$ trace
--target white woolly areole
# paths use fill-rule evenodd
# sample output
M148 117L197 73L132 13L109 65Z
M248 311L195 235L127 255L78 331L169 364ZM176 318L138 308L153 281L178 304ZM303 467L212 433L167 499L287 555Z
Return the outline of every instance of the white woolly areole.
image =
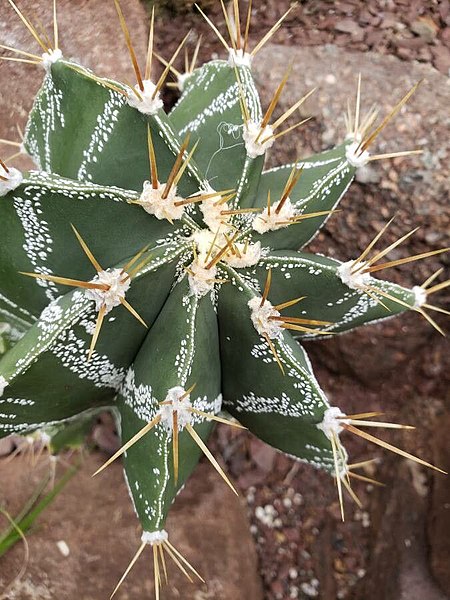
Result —
M248 157L253 159L264 154L274 143L273 131L269 124L264 128L260 135L261 124L253 121L248 121L244 126L243 137Z
M282 322L269 318L272 317L279 317L280 314L267 299L261 307L261 297L254 297L247 303L251 311L251 319L255 328L260 335L267 335L271 340L279 337L283 334L283 329L280 324Z
M127 100L128 104L142 113L148 115L153 115L163 108L163 103L159 90L153 98L157 86L150 80L143 80L144 91L140 89L139 84L134 87L136 94L132 91L129 92Z
M246 67L251 68L253 59L253 57L250 53L244 52L244 49L240 49L228 48L229 55L228 60L228 65L232 68L245 66Z
M358 151L359 146L359 142L356 141L346 147L346 159L353 167L358 168L363 166L367 164L370 156L368 151L364 151L362 152Z
M85 289L85 295L96 303L96 309L98 312L101 308L105 308L105 314L108 314L112 309L120 304L130 286L130 278L120 269L108 269L108 270L100 271L90 283L98 283L107 285L108 289L104 290L98 289Z
M414 286L412 289L412 293L413 292L415 297L414 308L419 308L423 306L427 301L427 293L425 289L419 286Z
M177 83L178 89L182 92L184 91L186 80L193 74L191 73L188 72L184 73L180 73L177 77Z
M173 414L176 410L177 414L178 431L182 431L186 425L192 423L193 416L190 410L192 406L189 395L180 400L181 397L185 395L185 390L180 386L178 386L168 389L167 395L164 401L169 403L160 406L161 422L169 433L172 433L173 429Z
M5 196L9 192L14 190L21 184L23 180L23 176L21 172L15 168L11 167L6 171L1 164L0 167L0 176L7 180L0 179L0 197Z
M149 532L147 531L143 531L141 538L142 543L148 544L153 546L154 545L158 545L168 540L168 533L164 530L159 531Z
M256 242L247 246L243 243L236 243L235 246L239 252L239 254L227 254L223 259L226 263L233 267L240 268L244 268L253 266L259 262L261 255L261 242Z
M153 215L160 220L166 219L170 221L181 219L184 213L184 206L182 205L176 206L175 203L183 199L177 196L177 189L175 185L172 186L166 199L162 197L165 187L158 182L158 188L154 189L150 181L145 181L139 202L146 212Z
M364 291L371 282L371 277L369 273L362 273L363 269L366 264L365 262L354 263L354 261L349 261L341 264L337 269L337 274L343 283L352 289ZM358 272L352 272L356 269L361 268Z
M339 418L340 417L345 417L346 415L337 407L330 407L325 410L323 419L321 423L317 424L317 428L321 430L326 435L329 440L333 439L341 433L343 429L342 425L351 423L349 419Z
M212 232L210 229L202 229L195 232L192 237L197 246L198 263L204 266L221 250L227 243L224 233L228 233L225 229L223 233ZM212 243L215 246L211 249Z
M204 296L213 290L215 282L215 277L217 273L216 265L208 269L196 259L191 264L188 268L188 278L191 294L195 295L198 298Z
M291 202L288 197L280 209L279 213L275 212L280 203L280 201L273 204L270 209L270 216L267 206L264 211L256 216L253 221L253 229L261 234L265 233L268 231L280 229L287 227L291 223L285 222L297 215L295 207Z
M0 397L3 395L4 391L8 385L8 383L6 379L2 376L0 376Z
M41 59L42 57L42 65L47 72L51 67L51 65L55 63L63 57L62 51L59 49L52 50L50 48L48 51L43 53Z
M215 237L214 233L208 229L202 229L194 232L192 238L196 245L199 262L204 264L206 260L206 257L208 254ZM216 240L217 245L221 242L218 241L219 235Z
M218 201L220 201L220 196L216 196L218 197L213 197L206 200L201 203L200 208L203 215L203 219L205 223L213 232L217 231L224 221L227 221L227 215L222 215L221 212L229 210L229 207L227 203L217 204Z

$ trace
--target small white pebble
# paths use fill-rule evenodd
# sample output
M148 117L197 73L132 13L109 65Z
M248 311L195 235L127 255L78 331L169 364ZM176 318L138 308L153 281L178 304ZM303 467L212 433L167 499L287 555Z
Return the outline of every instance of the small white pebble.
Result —
M281 527L282 525L281 519L278 519L278 514L276 510L273 505L269 504L263 507L258 505L255 509L255 517L259 520L266 526L270 528Z
M366 574L366 570L362 568L357 570L357 577L360 579L364 578Z
M61 541L56 542L58 549L62 555L63 557L67 558L70 554L70 550L68 544L63 540L59 540Z
M264 511L263 507L259 506L257 506L255 510L255 514L256 518L260 519L264 517Z
M301 494L300 493L296 493L294 496L293 501L296 506L298 506L302 504L303 502L303 498Z
M312 598L317 597L319 593L315 586L314 586L310 583L302 583L300 587L301 591L307 596Z
M281 528L283 524L281 519L280 518L276 518L273 523L273 526L276 528Z

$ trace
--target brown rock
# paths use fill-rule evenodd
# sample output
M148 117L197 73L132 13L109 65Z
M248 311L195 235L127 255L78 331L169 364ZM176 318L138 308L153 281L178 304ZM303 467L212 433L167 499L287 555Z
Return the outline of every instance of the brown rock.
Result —
M361 27L352 19L343 19L336 22L334 26L335 30L339 32L351 34L352 37L358 37L358 39L363 32Z
M373 48L377 48L378 46L383 40L385 36L385 32L381 30L376 30L372 29L367 33L366 38L366 42L369 47Z
M59 598L66 600L97 600L108 598L138 547L140 531L123 478L121 465L115 464L94 480L91 475L104 461L104 455L93 454L88 456L81 470L39 519L39 528L27 536L30 552L30 560L25 574L8 595L8 600L50 599ZM169 565L170 580L162 595L163 599L195 600L213 598L217 600L262 599L261 585L258 577L255 552L243 506L208 464L202 463L177 499L167 525L172 543L200 572L207 583L190 585L173 564ZM43 462L33 471L26 463L17 461L0 465L1 486L0 505L15 515L42 477ZM152 552L146 551L136 565L117 595L118 600L153 599ZM23 559L23 547L19 542L0 561L0 589L19 572ZM68 546L69 554L65 557L56 544L62 540Z
M449 0L442 0L439 5L439 11L440 17L443 22L446 22L448 18L450 15L450 4Z
M113 3L102 0L92 0L82 3L82 11L80 1L66 0L58 0L58 15L60 46L65 56L75 59L94 70L97 74L121 80L134 80L133 71ZM43 80L43 70L39 67L18 63L0 61L0 80L4 83L0 88L0 138L17 139L16 124L23 128L35 94ZM11 7L5 4L2 9L2 21L0 25L1 44L40 54L39 48ZM145 61L148 16L143 4L137 0L126 0L124 11L137 55ZM39 19L49 31L52 27L52 2L39 2ZM25 0L19 4L22 11L30 15L31 21L36 13L36 3L32 0ZM0 151L3 155L4 147L0 147ZM1 50L1 54L11 54Z
M383 600L446 600L447 596L440 590L431 576L427 562L427 543L424 526L428 515L428 498L417 492L414 485L413 473L416 468L410 469L409 464L394 465L390 459L383 470L390 481L389 487L380 493L383 497L378 500L378 508L372 512L372 519L378 534L371 549L372 559L371 577L365 579L364 598L383 598ZM395 480L389 478L388 470L395 470ZM430 492L428 483L426 492Z
M419 37L409 37L397 36L392 39L392 43L398 48L410 50L416 50L422 48L426 43L426 39Z
M275 449L271 447L257 439L253 439L251 443L251 456L253 460L261 471L266 474L271 471L274 465L275 461L277 457L277 453Z
M448 533L450 529L450 512L447 477L436 474L433 478L433 493L431 499L431 506L427 517L429 539L432 540L431 549L431 569L442 590L450 590L450 573L448 567ZM450 413L443 411L438 415L435 422L436 427L431 440L433 448L433 454L439 462L439 466L448 471L450 467L450 448L448 442L448 433L450 426Z
M411 24L411 30L422 38L428 43L432 43L436 37L439 30L439 28L433 20L429 17L420 17Z
M440 37L443 42L448 45L450 44L450 27L446 27L442 32Z
M201 0L198 2L195 0L159 0L158 5L167 9L179 13L183 13L187 12L192 11L196 3L204 9L208 8L213 4L213 0Z
M100 414L91 432L90 436L96 447L107 454L112 455L120 448L120 439L117 433L115 423L111 413L106 411Z
M398 24L399 24L399 20L396 14L394 13L384 13L381 19L380 25L379 25L381 29L392 29L397 28Z
M450 49L444 46L440 46L432 49L432 53L434 58L434 64L437 69L442 73L450 77Z

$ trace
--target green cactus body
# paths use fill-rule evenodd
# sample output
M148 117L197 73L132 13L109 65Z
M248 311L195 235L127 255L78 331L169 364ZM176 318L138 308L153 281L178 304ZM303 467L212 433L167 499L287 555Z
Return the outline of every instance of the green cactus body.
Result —
M427 296L423 288L408 289L371 276L367 260L344 262L302 251L338 204L367 153L352 137L333 149L290 165L264 171L265 153L274 142L270 126L262 127L264 117L250 66L217 59L195 70L183 81L183 95L169 115L164 112L159 94L148 80L138 92L118 82L101 79L79 65L63 59L55 48L44 64L47 73L30 115L23 143L40 170L23 174L2 166L0 185L0 316L9 349L0 360L0 436L30 432L80 419L84 423L91 410L103 407L113 410L123 439L125 476L144 532L143 544L166 543L164 524L173 499L194 468L218 414L223 410L268 444L345 480L348 457L338 438L346 416L331 406L313 374L309 360L299 341L340 333L411 309L420 310ZM174 427L178 441L179 460L174 456Z

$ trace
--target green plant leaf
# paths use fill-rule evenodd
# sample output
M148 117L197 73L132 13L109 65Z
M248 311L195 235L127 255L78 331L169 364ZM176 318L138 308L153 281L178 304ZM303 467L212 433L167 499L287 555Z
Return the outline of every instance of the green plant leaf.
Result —
M52 65L34 102L25 133L25 147L36 162L43 170L81 181L110 185L141 191L144 181L149 179L150 173L147 139L147 122L150 126L162 182L166 180L180 146L178 139L165 113L161 108L155 116L148 117L129 105L124 95L108 87L108 85L129 92L129 88L115 81L98 78L90 71L73 62L60 60ZM180 182L180 189L187 195L196 191L200 177L192 165Z
M51 302L43 312L38 320L18 343L0 359L0 377L8 383L0 397L0 437L16 432L31 431L68 418L97 406L111 405L117 390L147 333L147 329L122 306L117 306L106 316L91 360L87 360L88 353L97 317L94 303L81 291L77 289ZM183 247L175 246L155 248L148 255L147 263L134 278L125 298L150 327L166 299L175 274L177 256L183 251Z
M190 294L189 286L185 277L174 289L147 337L126 377L121 389L118 402L123 444L128 441L156 416L160 408L159 403L165 400L170 389L179 386L186 390L196 384L190 396L193 406L205 412L216 414L220 409L220 367L217 320L210 296L199 298ZM137 512L144 530L152 532L162 529L170 506L176 494L198 462L201 452L186 430L181 431L179 437L179 484L175 484L173 471L172 436L161 422L126 451L125 458L125 472ZM206 440L212 428L212 422L194 414L193 427L202 439Z
M289 197L299 216L322 211L335 210L354 177L356 169L349 164L345 156L346 143L333 149L299 161L297 167L303 170L299 180ZM260 236L255 236L255 240L260 240L263 246L276 250L281 249L291 249L296 250L306 245L315 235L327 219L325 215L306 219L286 227L268 232ZM263 208L267 207L267 198L270 190L272 206L280 200L285 186L295 164L290 164L263 172L260 181L254 206Z
M250 169L253 161L248 161L243 138L244 124L240 102L240 90L235 71L226 61L216 60L208 63L196 70L186 83L185 91L169 116L172 123L181 139L190 131L192 145L200 138L200 144L195 155L195 160L204 177L215 190L236 188L241 196L248 194L253 198L256 188L248 191L244 176ZM251 118L256 121L261 121L261 108L258 94L250 70L246 67L240 67L239 74L243 91ZM257 169L262 170L263 160L261 157L254 161Z
M248 301L259 296L235 273L232 285L223 286L219 294L219 319L224 405L225 409L262 440L280 450L318 467L333 471L334 467L332 449L329 440L317 426L322 420L329 403L314 377L308 357L303 349L288 332L284 332L280 337L272 340L279 360L284 370L283 374L265 338L258 333L252 322Z
M95 271L83 251L70 225L74 225L100 264L104 268L112 266L140 251L145 246L159 244L174 237L175 232L186 227L182 221L173 226L167 221L160 221L137 205L129 205L127 201L139 198L137 194L128 190L80 183L55 176L32 172L27 175L19 187L0 199L0 238L2 242L2 252L0 256L0 316L20 331L27 329L48 303L65 289L55 283L26 277L18 272L30 272L54 275L87 281L93 278Z
M248 270L248 274L256 278L260 289L264 287L269 268L272 273L272 282L270 290L269 299L274 306L304 296L303 300L292 306L283 310L282 314L291 317L331 322L332 325L317 326L318 329L338 333L349 331L356 327L388 318L413 308L415 304L415 295L413 291L390 282L371 277L371 285L375 289L388 294L394 298L398 298L399 302L387 298L380 293L370 295L360 290L352 289L342 282L337 270L342 263L334 259L306 253L279 250L263 257L256 268ZM296 332L295 337L318 337L313 334Z

